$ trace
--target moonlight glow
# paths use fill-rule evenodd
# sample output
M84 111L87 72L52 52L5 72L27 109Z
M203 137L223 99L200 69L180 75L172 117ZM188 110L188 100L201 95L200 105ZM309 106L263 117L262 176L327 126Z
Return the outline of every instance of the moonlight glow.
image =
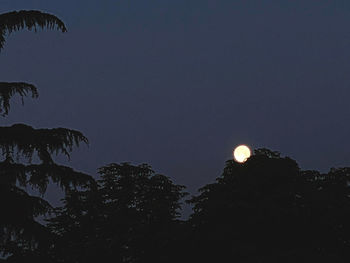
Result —
M240 145L236 147L233 153L233 154L235 161L239 162L240 163L244 163L251 155L251 151L249 147L245 145Z

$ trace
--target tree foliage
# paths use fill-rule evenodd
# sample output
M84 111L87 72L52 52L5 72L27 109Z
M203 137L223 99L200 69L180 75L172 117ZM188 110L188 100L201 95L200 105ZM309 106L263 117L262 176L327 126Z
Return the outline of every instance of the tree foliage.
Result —
M60 19L53 15L34 10L23 10L19 11L16 11L0 14L0 52L4 47L5 42L7 36L13 32L25 29L37 31L38 28L43 29L56 29L62 32L66 32L67 30L64 24ZM38 93L37 88L32 84L27 83L23 82L0 82L0 113L5 117L8 113L10 108L10 99L17 93L21 98L23 104L23 98L29 94L31 94L32 98L38 98Z
M194 211L189 220L192 230L191 238L188 244L191 249L192 255L201 255L202 260L221 260L225 258L235 259L239 262L304 262L308 261L329 262L346 262L349 255L349 222L350 216L349 189L349 168L332 169L328 174L322 174L316 171L302 171L294 160L266 149L259 149L246 163L240 164L233 161L228 161L222 175L215 182L200 189L200 194L188 201L194 205Z
M22 104L24 103L24 99L23 98L29 94L27 93L30 93L33 99L38 97L38 93L37 88L33 85L28 83L20 82L0 82L0 114L1 112L4 117L8 114L10 107L10 100L16 93L20 96L22 100Z
M64 200L64 206L56 210L56 216L50 220L50 228L56 236L50 256L58 262L94 262L99 260L103 262L146 262L210 262L230 260L240 262L347 262L350 257L350 209L349 196L350 168L331 169L326 175L316 171L302 171L294 160L267 149L258 149L252 157L242 164L230 160L226 162L223 173L216 181L201 188L198 194L187 201L193 205L193 213L187 221L178 220L177 210L181 204L179 200L184 196L183 187L172 184L169 178L154 174L148 165L134 166L127 164L112 164L103 167L99 170L101 177L96 188L83 191L71 191Z
M123 162L123 164L111 164L99 169L101 178L98 182L98 187L85 191L72 191L64 198L64 207L56 210L57 216L50 220L50 226L53 232L58 235L53 252L54 256L63 262L93 262L97 260L120 262L156 262L156 258L162 254L162 250L166 249L167 243L171 238L170 234L176 224L181 206L180 200L187 194L183 192L184 187L173 183L168 177L154 173L148 165L134 166Z
M37 153L40 160L46 164L52 164L53 162L51 155L61 153L69 157L69 152L71 152L74 146L79 146L81 142L88 143L87 139L81 132L64 128L44 129L35 129L30 126L23 124L17 124L7 127L0 127L0 149L7 159L10 159L21 156L30 160L33 156L34 153Z
M22 29L25 29L37 31L38 28L45 29L56 29L62 32L66 32L67 30L64 24L60 19L53 15L34 10L24 10L20 11L16 11L5 13L0 15L0 50L3 49L6 38L6 36L10 34L15 31L18 31Z

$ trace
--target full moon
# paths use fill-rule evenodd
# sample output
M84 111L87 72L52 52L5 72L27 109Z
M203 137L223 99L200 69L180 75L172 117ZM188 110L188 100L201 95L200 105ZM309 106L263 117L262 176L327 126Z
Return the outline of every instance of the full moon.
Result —
M244 163L251 155L251 151L249 147L245 145L238 145L234 150L233 154L235 161L239 162L240 163Z

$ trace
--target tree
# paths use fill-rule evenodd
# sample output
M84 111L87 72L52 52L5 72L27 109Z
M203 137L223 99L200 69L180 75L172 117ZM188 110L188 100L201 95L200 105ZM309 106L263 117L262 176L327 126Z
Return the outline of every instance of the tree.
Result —
M191 260L210 262L216 260L229 259L241 262L304 262L308 261L327 262L349 262L350 234L350 168L331 169L329 173L323 174L317 171L302 171L294 160L267 149L258 149L252 157L242 164L231 161L227 161L223 174L214 183L206 185L199 190L200 194L191 198L188 202L193 205L193 213L188 222L192 230L188 239L186 253L192 255Z
M56 217L50 220L50 227L58 237L54 251L55 258L63 262L93 262L97 261L108 262L142 262L166 262L162 260L168 250L177 226L177 220L181 206L180 200L186 195L183 191L184 187L173 183L170 179L163 175L155 174L148 165L134 166L123 162L123 164L111 164L99 169L101 178L98 182L98 187L85 191L72 191L64 200L64 207L56 210Z
M44 195L50 179L67 191L76 187L89 185L95 183L89 175L77 172L70 168L56 164L52 159L52 155L62 153L68 157L74 146L78 146L82 143L88 143L87 139L81 132L64 128L48 129L35 129L25 124L16 124L9 127L0 127L0 149L3 159L0 163L0 206L1 210L0 221L0 255L12 255L10 259L18 262L25 256L27 261L34 255L48 248L48 230L36 220L37 216L46 214L52 210L51 205L40 197L31 196L20 187L30 186ZM14 31L22 29L37 30L37 28L46 29L56 29L66 33L66 27L62 21L53 15L36 11L21 11L0 14L0 50L4 47L6 36ZM34 99L38 96L37 88L31 84L20 82L0 82L0 111L4 117L9 113L11 97L18 93L22 98L31 94ZM33 159L38 161L33 163Z
M278 260L284 261L296 250L302 250L306 243L310 249L312 249L308 239L303 220L300 216L303 212L304 198L304 192L310 190L304 185L305 180L301 177L300 170L296 162L288 157L281 157L279 153L270 151L266 149L260 149L255 151L254 155L243 164L237 163L232 160L227 161L223 174L212 184L207 185L200 189L200 194L192 198L189 203L194 205L194 212L191 216L189 222L193 228L192 245L191 249L198 255L202 255L203 260L209 258L218 260L225 258L235 259L240 262L266 262ZM305 236L305 240L300 239L301 232Z

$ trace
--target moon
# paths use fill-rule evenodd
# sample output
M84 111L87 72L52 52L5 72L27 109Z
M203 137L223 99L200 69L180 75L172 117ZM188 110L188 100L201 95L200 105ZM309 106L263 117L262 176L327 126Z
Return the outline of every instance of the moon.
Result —
M233 155L236 162L243 163L251 156L251 151L249 147L245 145L238 145L234 150Z

